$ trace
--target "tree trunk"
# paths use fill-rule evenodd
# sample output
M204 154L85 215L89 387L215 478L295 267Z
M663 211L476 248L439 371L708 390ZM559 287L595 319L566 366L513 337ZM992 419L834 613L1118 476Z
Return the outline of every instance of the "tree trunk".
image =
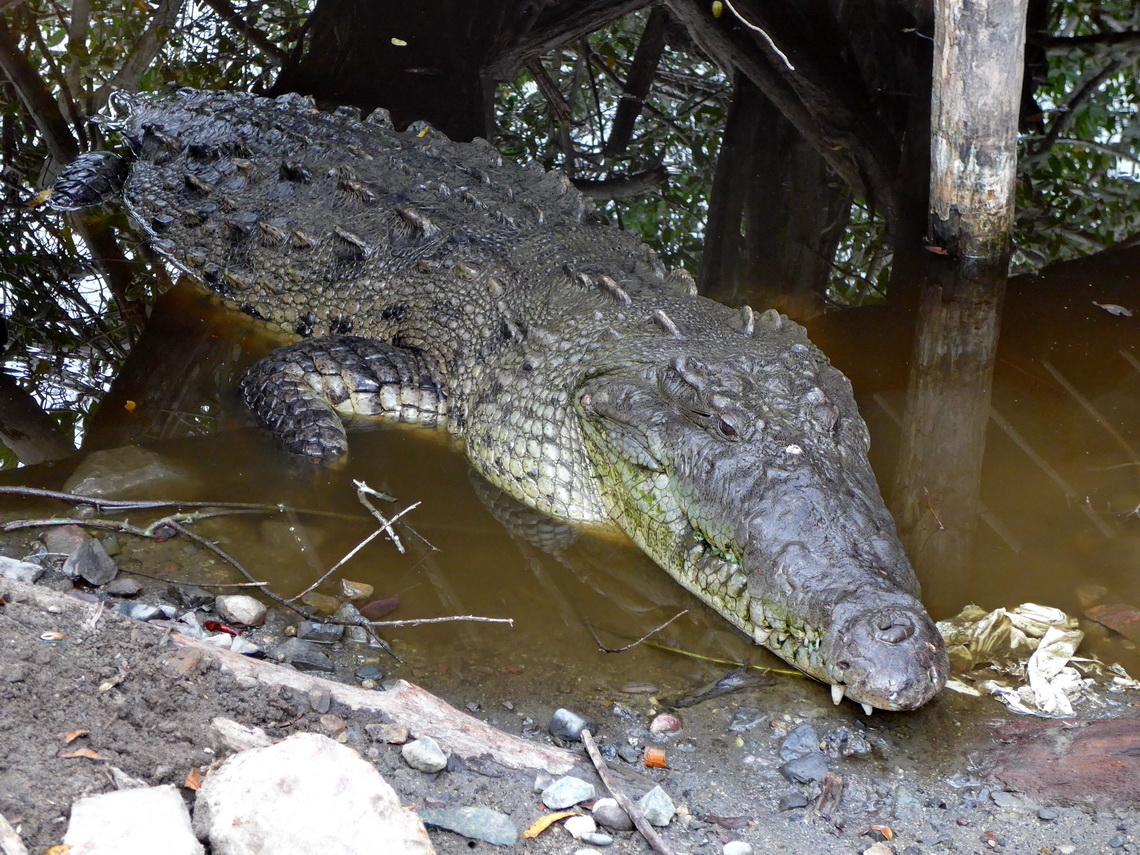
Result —
M928 579L963 570L969 561L977 517L980 477L1001 308L1007 275L1013 217L1018 113L1022 78L1026 1L978 0L967 3L939 0L935 9L935 71L932 101L931 242L938 253L921 296L894 496L895 515L913 560Z
M760 308L776 308L802 322L820 313L836 246L847 221L850 200L836 189L840 181L817 152L752 81L738 73L733 101L719 154L701 269L701 293L732 306L751 303Z

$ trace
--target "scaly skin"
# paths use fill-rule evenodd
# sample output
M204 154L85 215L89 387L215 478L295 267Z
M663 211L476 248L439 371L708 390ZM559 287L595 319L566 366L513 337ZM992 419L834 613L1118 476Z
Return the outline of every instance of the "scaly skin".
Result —
M52 201L64 210L98 202L120 184L127 207L167 258L240 308L307 339L269 356L242 381L246 401L293 452L321 457L346 452L341 416L364 415L419 422L452 432L479 473L526 504L564 520L617 524L672 576L758 642L861 704L887 709L914 709L931 699L946 680L947 660L941 637L916 597L918 587L866 460L868 437L845 378L807 340L801 328L774 312L735 311L700 297L685 271L666 272L651 250L627 234L588 222L586 204L562 176L505 163L486 143L456 145L423 127L397 134L381 116L364 124L346 114L319 114L304 99L184 92L174 96L131 99L123 130L135 160L87 159L61 178Z

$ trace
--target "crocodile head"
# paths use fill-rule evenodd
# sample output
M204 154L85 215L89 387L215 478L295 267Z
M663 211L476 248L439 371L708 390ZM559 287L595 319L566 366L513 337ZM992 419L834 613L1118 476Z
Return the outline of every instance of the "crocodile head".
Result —
M948 663L943 640L918 598L918 585L866 458L870 440L846 380L814 347L801 340L773 354L725 355L712 346L666 356L665 361L590 377L579 390L578 409L588 450L608 514L624 531L682 584L755 639L804 672L831 685L836 704L845 696L867 707L895 710L915 709L931 699L946 682Z

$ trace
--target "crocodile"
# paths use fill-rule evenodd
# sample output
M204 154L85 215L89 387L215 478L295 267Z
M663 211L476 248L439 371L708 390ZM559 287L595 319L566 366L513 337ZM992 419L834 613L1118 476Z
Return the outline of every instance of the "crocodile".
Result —
M698 295L692 277L682 269L669 271L640 239L592 219L590 205L563 174L505 160L488 142L454 143L424 123L397 132L384 110L365 118L346 108L322 113L309 99L183 90L169 95L129 95L117 120L126 152L89 152L60 175L50 200L58 210L73 210L119 196L160 256L233 305L298 338L253 366L240 382L245 403L291 453L321 459L341 459L348 449L344 421L369 416L425 425L455 436L475 471L529 507L574 524L618 527L680 583L759 644L831 687L835 704L848 697L868 709L909 710L928 702L947 681L948 661L942 638L919 600L919 587L868 462L869 437L846 378L808 340L803 328L776 312L727 307Z

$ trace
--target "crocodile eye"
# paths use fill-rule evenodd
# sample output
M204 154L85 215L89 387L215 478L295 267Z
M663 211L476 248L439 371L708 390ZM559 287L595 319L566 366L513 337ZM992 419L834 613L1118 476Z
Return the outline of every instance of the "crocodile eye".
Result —
M734 413L726 412L718 415L716 423L716 428L719 435L723 438L731 441L735 441L740 439L743 429L740 418Z

